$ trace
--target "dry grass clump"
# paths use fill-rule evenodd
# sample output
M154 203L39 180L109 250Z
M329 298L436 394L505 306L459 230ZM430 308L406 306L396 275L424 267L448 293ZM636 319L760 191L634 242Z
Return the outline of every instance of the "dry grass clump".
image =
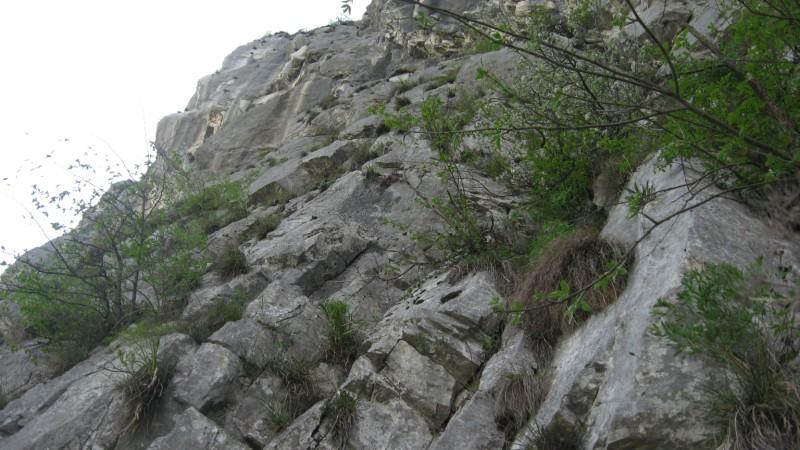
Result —
M4 389L0 384L0 410L4 409L6 405L7 405L9 401Z
M508 437L512 437L525 426L530 416L540 405L547 393L547 385L537 373L509 373L499 382L495 397L496 422Z
M583 442L584 433L579 427L565 422L564 420L557 417L553 419L553 422L545 428L538 427L535 431L534 437L530 443L526 446L526 450L579 450L583 448Z
M340 391L329 399L325 405L324 416L331 421L331 436L335 444L340 448L345 448L351 434L356 421L356 417L358 402L357 398L350 394L344 391Z
M589 316L590 312L577 307L571 317L567 313L573 302L582 301L593 312L597 312L614 302L624 288L626 280L624 266L605 276L609 270L624 255L621 249L599 238L597 230L581 230L556 239L549 243L529 268L523 277L516 297L522 300L525 311L522 320L523 326L531 337L554 344L559 337ZM549 294L560 289L565 284L569 286L571 296L567 299L556 300ZM581 289L586 289L579 295L574 295Z
M237 243L230 243L215 255L214 268L219 275L227 279L232 279L239 275L246 274L249 270L249 266L245 254L242 252Z
M545 399L549 389L551 372L548 365L552 357L552 347L549 343L542 341L533 341L534 360L539 364L539 369L534 371L520 371L507 373L496 386L494 390L494 398L495 422L511 442L519 431L525 427L529 419L538 409Z
M281 379L286 387L286 392L285 407L292 419L300 415L317 401L320 397L317 389L313 381L313 373L315 366L313 362L295 358L288 356L279 356L267 361L265 367Z

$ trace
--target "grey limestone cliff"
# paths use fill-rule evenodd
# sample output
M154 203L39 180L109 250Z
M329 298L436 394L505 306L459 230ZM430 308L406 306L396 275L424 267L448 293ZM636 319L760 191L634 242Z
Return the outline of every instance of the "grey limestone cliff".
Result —
M680 355L650 332L655 301L676 293L682 272L702 264L721 261L742 264L781 252L784 264L798 264L798 245L741 204L722 198L674 219L639 241L627 288L615 304L590 319L556 346L552 362L539 360L530 337L493 310L491 301L504 295L489 272L472 273L458 279L409 262L408 255L419 257L437 252L412 238L408 230L441 230L441 220L417 200L417 195L433 196L444 189L429 164L433 151L421 135L392 132L368 108L402 97L413 109L426 97L458 88L479 89L474 71L484 64L503 74L515 71L517 55L505 49L471 56L461 50L470 36L447 33L452 24L442 23L440 33L424 32L413 26L414 7L390 0L373 0L364 21L331 25L302 33L268 35L235 49L215 73L202 79L185 110L160 120L156 145L162 151L179 157L195 176L222 175L250 179L248 216L211 234L212 247L238 242L252 271L228 281L209 273L191 297L182 317L197 317L237 290L250 296L243 319L225 324L200 345L182 333L162 337L161 352L177 358L177 369L150 427L134 433L124 429L121 394L114 388L114 374L102 369L114 364L120 344L98 348L87 360L54 378L18 351L0 347L0 381L15 393L0 413L0 449L319 449L340 447L325 400L342 391L358 400L345 449L525 449L531 432L558 421L585 428L585 449L696 449L709 430L698 409L710 367L691 355ZM506 436L496 401L501 381L510 374L539 372L549 368L553 382L538 411L517 436ZM317 396L284 429L271 425L266 408L288 395L287 382L270 369L246 376L251 367L266 367L277 358L292 358L309 365ZM319 304L331 298L342 299L367 329L358 357L347 368L324 359L326 318ZM705 2L653 2L640 4L642 15L657 23L664 15L705 25L715 17ZM601 235L628 247L641 239L649 223L643 218L627 219L624 206L611 207ZM484 7L493 14L522 15L535 3L558 9L569 2L441 0L434 5L462 12ZM667 187L678 184L687 173L675 167L657 171L652 161L641 166L630 182ZM698 199L677 188L649 207L660 218ZM263 238L250 238L256 219L278 212L284 220ZM503 188L486 177L478 180L498 192Z

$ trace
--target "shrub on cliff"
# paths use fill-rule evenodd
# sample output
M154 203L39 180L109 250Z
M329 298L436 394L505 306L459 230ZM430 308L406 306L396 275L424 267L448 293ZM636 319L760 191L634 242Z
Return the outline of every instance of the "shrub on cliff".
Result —
M217 180L210 185L191 192L181 198L173 208L174 214L178 218L193 224L201 229L206 233L212 233L232 222L247 216L247 198L244 181Z
M783 283L786 273L773 280L766 278L759 267L746 273L730 265L720 264L689 271L683 276L681 290L674 301L659 300L657 313L662 319L654 329L655 334L665 338L681 351L692 353L724 367L724 371L711 380L708 391L707 418L721 430L716 440L727 442L734 449L771 449L800 448L800 385L791 364L797 357L797 325L789 312L779 307L780 294L772 287L775 282Z
M442 217L448 228L437 237L451 251L446 259L489 254L489 260L502 261L514 258L514 252L496 252L496 248L518 248L499 231L515 224L498 224L474 198L497 199L492 192L477 197L469 188L469 168L478 162L522 200L511 216L522 222L541 223L554 220L575 224L594 222L593 181L603 174L619 192L636 165L657 149L660 166L700 161L701 176L687 179L685 187L695 195L714 185L723 191L713 195L738 194L745 198L763 197L764 191L781 184L797 185L800 166L800 75L796 48L800 48L800 5L792 1L761 2L746 0L726 0L720 4L724 28L702 32L685 23L655 31L628 0L615 11L602 10L594 0L576 2L561 16L545 9L534 9L525 32L516 32L514 27L482 21L415 0L396 0L456 21L481 38L513 50L524 56L518 76L512 78L483 67L476 75L495 88L488 100L470 106L479 113L466 116L437 97L426 99L417 116L383 111L387 124L399 131L413 130L424 134L437 154L448 189L446 197L423 200ZM664 193L650 186L635 186L627 196L632 216L642 214L646 205ZM481 151L493 151L495 157L482 162L474 150L461 144L470 134L487 143ZM587 39L589 26L617 27L614 40ZM797 217L781 213L797 203L791 200L768 205L791 226L800 226ZM640 31L639 38L625 35L633 27ZM648 217L654 227L664 223L656 216Z
M92 195L99 199L96 206L89 202L71 200L71 194L77 195L87 187L81 172L75 174L77 181L73 192L65 191L64 195L53 195L41 189L34 191L34 200L45 210L45 199L58 209L66 210L82 218L80 224L62 237L48 243L41 252L22 256L3 280L3 288L11 300L20 305L25 325L33 334L43 339L45 349L58 352L67 366L81 359L107 336L120 330L144 315L160 316L173 313L182 306L187 293L197 285L207 263L203 251L206 244L206 233L198 225L177 223L172 216L175 204L184 192L190 191L185 174L166 163L156 167L152 161L138 172L127 172L132 177L140 180L117 183L105 194L95 187ZM91 171L91 166L81 164L80 169ZM54 223L52 228L61 229L65 224Z

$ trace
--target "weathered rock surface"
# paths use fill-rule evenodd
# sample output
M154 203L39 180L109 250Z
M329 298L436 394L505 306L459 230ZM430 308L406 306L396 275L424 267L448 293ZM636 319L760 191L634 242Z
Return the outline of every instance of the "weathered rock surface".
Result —
M80 363L62 375L46 383L39 384L11 403L0 412L0 433L9 437L0 441L0 447L5 449L80 448L103 448L113 446L119 439L126 422L127 415L120 394L114 386L124 376L119 371L122 366L113 349L101 349L85 361ZM174 359L190 350L194 345L186 335L176 335L163 336L159 350L159 358Z
M795 243L785 239L734 201L721 198L679 215L650 232L651 222L645 218L627 219L627 205L621 204L613 209L603 233L605 237L630 246L642 239L636 247L636 262L630 273L627 288L614 305L596 315L559 345L553 364L553 386L534 420L541 426L546 426L556 418L573 424L586 423L585 448L646 448L661 449L696 448L711 430L703 419L702 408L709 368L692 356L678 354L665 340L652 335L651 328L657 319L652 313L656 301L674 295L680 287L681 275L685 270L709 263L725 262L745 268L762 256L767 265L788 264L798 265ZM652 183L657 190L682 186L698 174L676 165L663 170L657 170L654 159L634 174L631 183ZM699 202L715 192L712 187L692 196L685 187L671 190L647 207L645 213L658 220ZM524 437L516 448L524 448Z
M220 450L249 450L247 446L235 440L223 429L190 406L186 411L177 418L173 430L165 436L157 439L149 446L147 450L199 449Z
M220 302L245 298L243 318L226 323L201 344L180 333L162 338L162 357L175 358L176 371L147 432L123 433L125 408L115 384L120 374L105 370L117 363L117 342L52 380L23 353L0 347L0 384L14 397L0 413L0 448L12 450L48 448L143 449L338 449L327 401L340 391L357 399L345 448L477 450L502 448L515 438L514 448L523 449L536 428L563 422L583 432L584 449L694 449L709 429L702 421L703 384L712 369L695 358L680 355L650 332L654 302L677 292L682 272L703 263L719 261L743 265L782 250L783 264L797 264L797 246L735 202L719 199L694 209L649 232L647 219L626 219L625 204L613 207L602 236L629 246L639 241L627 289L616 303L561 340L552 362L541 360L529 336L492 310L492 300L501 296L489 273L472 273L455 282L434 270L441 251L413 234L442 230L441 219L418 200L442 195L444 189L431 162L434 153L421 135L392 132L368 108L383 103L389 112L418 111L423 100L432 94L446 98L461 89L478 95L486 85L474 75L484 65L510 79L520 59L508 50L468 55L462 52L471 39L440 14L433 30L421 30L412 23L418 8L389 0L373 0L364 22L333 25L308 32L267 36L236 49L217 72L201 80L185 111L164 118L158 126L157 147L182 159L195 176L226 175L248 180L249 214L210 235L211 251L235 243L244 253L251 271L229 281L209 272L189 298L180 318L191 323L215 312ZM530 425L516 436L507 436L497 401L506 379L549 372L553 383ZM344 300L366 337L352 366L327 358L328 324L320 304L332 299ZM711 2L641 2L642 17L660 34L671 34L675 24L688 22L704 30L718 17ZM571 2L435 0L430 5L462 12L479 9L487 14L499 11L521 18L540 5L562 14ZM502 192L498 184L471 171L469 185L488 214L501 219L515 199L489 202L488 191ZM630 181L662 188L683 184L685 172L673 167L657 173L651 160ZM646 213L661 217L702 199L677 188L647 206ZM292 375L314 391L293 419L270 415L294 396ZM282 218L279 225L264 236L252 233L258 219L270 214ZM605 191L597 202L608 208L617 200ZM476 151L489 144L476 138L465 140ZM299 373L287 374L288 364L300 364ZM13 321L0 321L0 331L12 329Z
M185 356L179 361L171 384L174 388L173 395L178 401L202 411L225 402L233 393L241 371L239 359L235 354L221 346L211 343L207 343L200 346L194 353Z

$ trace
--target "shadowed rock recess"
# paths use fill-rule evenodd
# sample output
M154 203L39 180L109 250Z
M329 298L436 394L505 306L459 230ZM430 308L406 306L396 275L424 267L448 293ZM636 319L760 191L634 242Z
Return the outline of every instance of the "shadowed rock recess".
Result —
M761 257L768 261L779 253L782 265L797 267L798 245L739 202L722 197L677 216L651 232L645 215L628 218L626 206L608 198L601 238L628 248L637 243L624 290L614 303L570 331L548 352L518 324L495 307L509 291L492 271L461 271L458 277L431 263L442 251L416 235L445 230L441 218L418 199L441 195L445 189L432 164L436 152L421 134L392 131L369 108L377 104L406 106L414 112L426 97L464 90L475 93L487 86L474 75L480 66L509 77L519 66L519 56L506 49L477 53L469 50L475 41L455 24L443 19L432 32L420 29L413 19L418 8L391 0L373 0L361 22L340 23L294 34L276 33L234 49L216 73L201 79L185 111L162 118L158 127L156 148L180 159L193 177L226 177L249 180L247 215L210 235L212 250L237 242L247 259L248 273L223 279L210 272L190 295L180 319L188 323L210 314L234 294L248 299L240 319L224 323L201 342L179 332L160 337L159 358L175 360L174 374L145 427L128 428L123 397L115 386L123 375L106 369L119 366L120 342L97 348L90 357L57 376L45 369L47 358L30 342L20 347L0 346L0 382L9 401L0 411L0 449L42 449L484 449L529 449L543 429L564 429L586 449L705 449L711 429L704 416L706 384L719 369L690 354L681 354L653 332L655 302L676 295L685 271L719 261L744 267ZM713 1L634 1L645 22L668 26L665 16L705 29L717 19ZM566 8L570 1L490 0L432 0L426 3L454 11L518 21L535 7ZM349 360L331 358L328 310L320 306L333 299L346 303L359 332L358 347ZM535 377L544 385L533 410L521 416L522 423L510 428L501 398L514 378ZM633 175L628 187L649 185L661 189L684 184L694 172L678 166L661 167L650 157ZM681 189L668 190L645 208L659 219L705 198ZM9 303L0 322L0 331L11 333L20 313ZM273 229L254 237L255 223L271 214L282 217ZM503 191L495 181L476 172L473 179L491 192ZM488 213L499 218L508 213L495 201Z

